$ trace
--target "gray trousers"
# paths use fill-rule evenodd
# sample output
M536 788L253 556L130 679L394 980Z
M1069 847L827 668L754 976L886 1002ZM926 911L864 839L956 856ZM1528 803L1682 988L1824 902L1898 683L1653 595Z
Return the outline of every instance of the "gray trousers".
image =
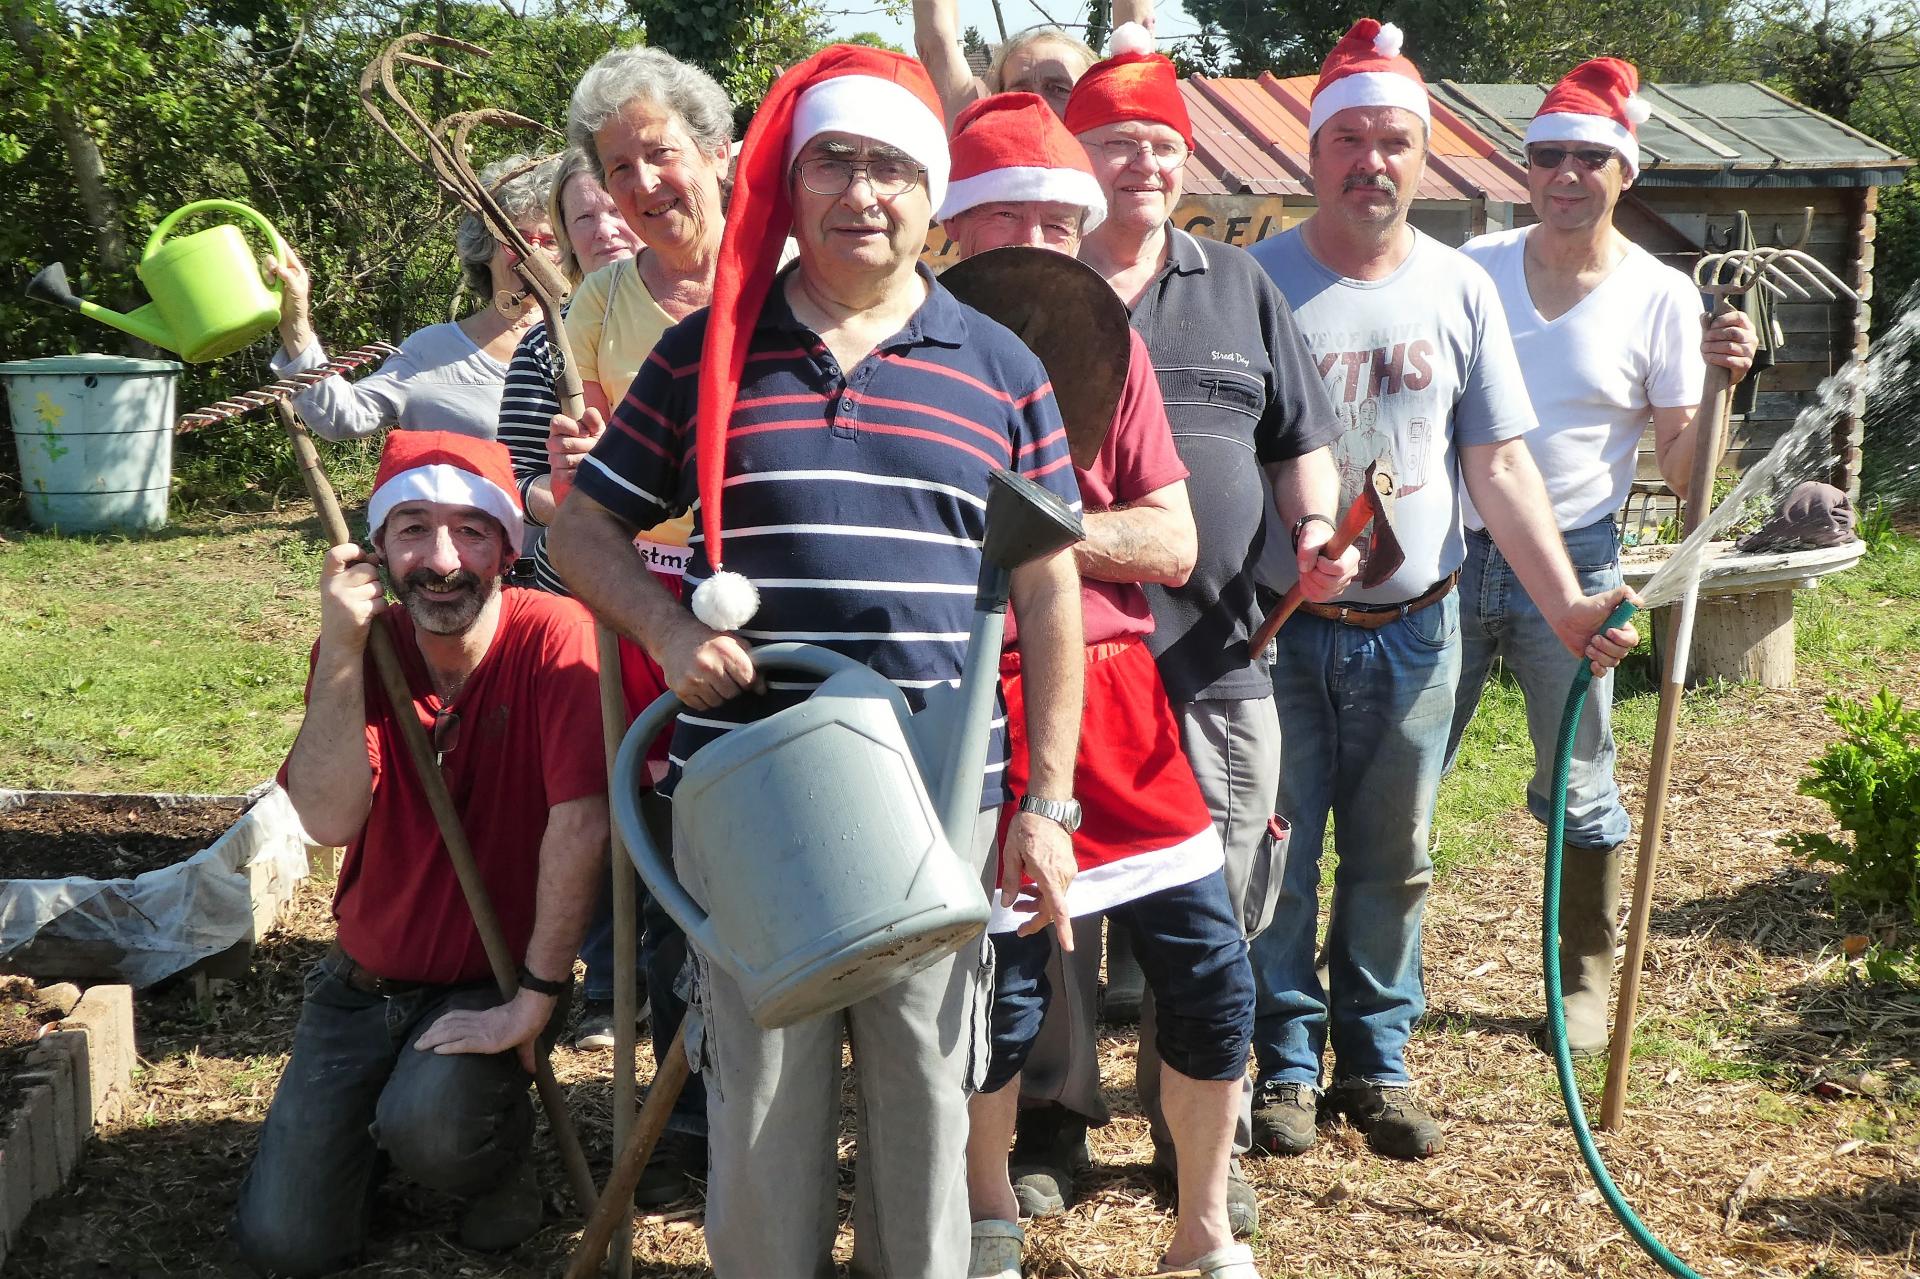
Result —
M1244 700L1175 703L1184 749L1225 846L1226 878L1233 905L1251 939L1271 916L1278 889L1284 848L1267 836L1279 783L1280 726L1272 697ZM1057 947L1048 970L1055 994L1021 1078L1022 1105L1056 1103L1100 1126L1112 1118L1100 1090L1096 1002L1101 947L1101 916L1087 916L1075 921L1075 950L1064 966ZM1160 1105L1160 1060L1154 1046L1154 1001L1150 990L1143 995L1135 1084L1156 1145L1172 1144ZM1245 1081L1234 1141L1235 1154L1251 1147L1252 1076Z
M857 1140L852 1274L863 1279L964 1279L968 1261L971 1217L965 1179L968 1099L987 1069L991 955L984 936L958 954L839 1012L768 1032L754 1023L736 981L696 949L694 1008L701 1020L697 1037L689 1027L689 1057L706 1081L710 1164L705 1217L708 1250L717 1279L831 1279L838 1204L837 1156L843 1040L850 1045L857 1079ZM997 812L982 813L970 855L979 871L993 851Z

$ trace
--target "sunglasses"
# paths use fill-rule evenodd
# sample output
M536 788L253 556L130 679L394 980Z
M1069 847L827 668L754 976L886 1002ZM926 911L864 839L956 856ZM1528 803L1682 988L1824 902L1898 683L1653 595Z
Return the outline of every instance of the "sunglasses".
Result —
M459 740L460 715L458 711L444 708L436 712L431 731L431 741L435 754L435 762L440 765L445 755L455 749Z
M1614 159L1617 153L1607 148L1570 148L1542 145L1534 145L1527 148L1528 161L1533 167L1556 172L1570 154L1582 168L1590 172L1598 172Z

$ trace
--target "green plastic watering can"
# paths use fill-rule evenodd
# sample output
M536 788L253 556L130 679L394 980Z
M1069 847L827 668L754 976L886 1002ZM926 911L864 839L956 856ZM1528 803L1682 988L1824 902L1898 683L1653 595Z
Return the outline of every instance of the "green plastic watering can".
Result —
M280 292L262 277L256 254L236 224L223 223L186 236L168 238L176 225L192 215L209 212L233 213L263 233L276 259L286 258L286 244L272 224L258 211L235 201L216 199L192 202L168 215L154 228L136 270L153 301L125 315L76 296L69 285L64 266L56 261L36 275L27 287L28 295L78 312L199 364L244 348L279 325Z

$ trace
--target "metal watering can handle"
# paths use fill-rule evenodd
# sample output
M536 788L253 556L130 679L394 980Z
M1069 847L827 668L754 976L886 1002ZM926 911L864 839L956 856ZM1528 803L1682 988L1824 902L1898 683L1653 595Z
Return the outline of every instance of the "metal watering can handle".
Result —
M288 251L286 243L271 222L261 213L247 205L226 199L208 199L187 204L167 215L153 230L143 252L143 257L151 257L165 241L177 223L191 215L202 212L216 211L235 214L248 221L264 233L277 258L284 260ZM266 280L266 285L271 292L279 293L278 281Z
M670 850L662 851L655 843L639 809L639 780L648 746L685 706L678 696L668 691L643 710L629 728L616 755L610 798L612 816L638 873L658 902L707 955L721 960L727 953L713 933L707 914L681 886L673 869ZM832 650L800 643L774 643L751 650L756 670L794 670L826 678L845 670L867 670L862 663Z

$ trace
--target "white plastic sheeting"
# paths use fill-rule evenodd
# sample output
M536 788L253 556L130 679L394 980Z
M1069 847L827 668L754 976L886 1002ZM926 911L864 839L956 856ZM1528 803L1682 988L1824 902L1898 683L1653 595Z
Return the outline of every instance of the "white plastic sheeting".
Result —
M0 880L0 969L34 976L121 982L143 989L240 943L253 941L308 870L306 837L284 790L271 783L235 801L237 822L212 844L183 861L130 878L101 880L77 877L43 880ZM0 809L56 806L66 795L0 790ZM141 795L109 797L161 809L184 801L223 797Z

